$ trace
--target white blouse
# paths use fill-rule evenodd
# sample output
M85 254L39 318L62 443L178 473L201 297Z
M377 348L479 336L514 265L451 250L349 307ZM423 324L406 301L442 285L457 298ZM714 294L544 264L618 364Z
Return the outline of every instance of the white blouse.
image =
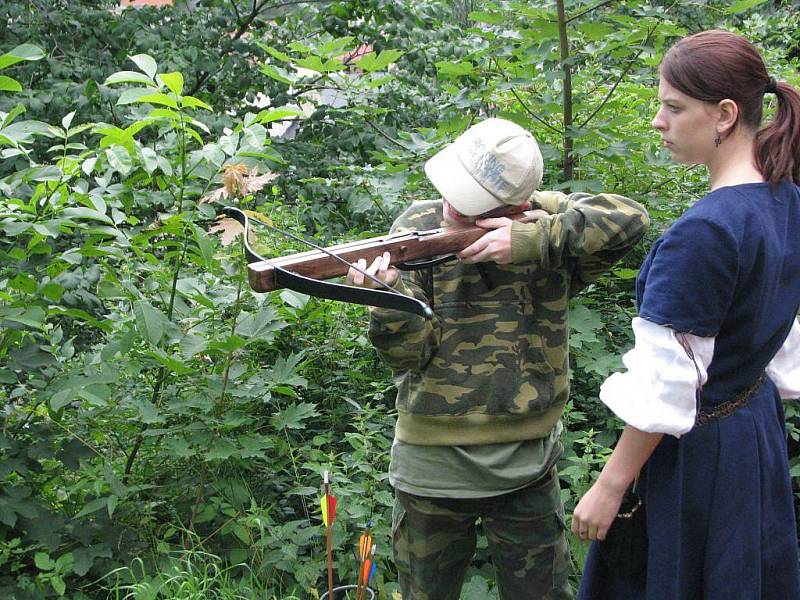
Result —
M715 338L679 333L636 316L632 323L636 346L622 357L628 372L613 373L601 386L599 398L623 421L642 431L666 433L678 437L692 429L696 415L696 390L707 381L707 369L713 357ZM800 322L796 319L786 341L765 370L777 387L782 399L800 398Z

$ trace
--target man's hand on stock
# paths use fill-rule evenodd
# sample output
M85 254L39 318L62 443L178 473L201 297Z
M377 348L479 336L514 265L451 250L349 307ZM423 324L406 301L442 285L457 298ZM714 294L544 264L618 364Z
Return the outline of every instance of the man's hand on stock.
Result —
M508 264L512 262L511 241L511 231L513 220L507 217L487 218L477 220L475 225L492 230L475 242L457 254L458 258L467 265L481 262L494 262L500 264ZM539 209L525 211L522 221L527 222L534 222L549 215L546 211Z

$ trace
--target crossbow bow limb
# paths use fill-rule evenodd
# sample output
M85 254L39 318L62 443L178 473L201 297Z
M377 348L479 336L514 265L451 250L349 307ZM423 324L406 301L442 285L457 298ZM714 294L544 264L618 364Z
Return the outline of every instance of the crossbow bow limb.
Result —
M374 289L344 285L320 280L304 276L286 269L255 252L249 244L248 237L250 217L242 210L232 207L225 207L221 210L225 215L238 221L244 228L244 246L248 267L248 277L251 287L257 291L262 291L257 283L259 279L258 264L270 263L270 270L274 270L275 288L284 288L317 297L365 305L399 310L419 315L430 320L434 313L424 301L403 294L393 289L384 282L372 276L356 266L350 264L326 250L304 239L259 220L258 222L271 229L286 235L351 266L386 289Z

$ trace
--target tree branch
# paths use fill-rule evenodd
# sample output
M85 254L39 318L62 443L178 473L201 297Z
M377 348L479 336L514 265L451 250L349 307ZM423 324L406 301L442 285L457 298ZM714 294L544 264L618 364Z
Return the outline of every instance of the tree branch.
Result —
M510 90L516 99L520 104L525 111L527 113L535 120L541 124L559 135L563 135L563 131L549 123L537 114L523 101L515 90L512 87Z
M376 125L373 122L366 118L364 118L364 122L365 122L372 128L382 137L391 143L403 149L408 152L412 153L415 157L419 157L421 153L415 152L407 147L401 142L393 138L383 131Z
M630 60L611 88L602 101L592 113L581 123L580 127L582 128L588 124L591 119L595 117L610 99L618 86L626 76L645 49L647 44L651 37L657 26L655 26L649 30L647 35L643 41L642 46L639 50Z
M615 0L605 0L571 17L566 19L565 23L568 24L572 21L577 19L597 9L609 4Z
M541 124L556 133L562 136L563 132L549 123L532 110L521 98L514 88L510 88L511 92L528 115ZM498 71L503 78L508 82L508 77L496 57L492 57L495 65Z

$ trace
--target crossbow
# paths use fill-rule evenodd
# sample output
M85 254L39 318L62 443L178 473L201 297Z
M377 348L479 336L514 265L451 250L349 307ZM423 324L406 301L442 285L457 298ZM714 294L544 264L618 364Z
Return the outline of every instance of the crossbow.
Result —
M262 292L283 288L317 297L365 305L399 310L416 314L428 319L432 319L433 311L425 302L401 293L351 263L361 256L351 256L349 261L333 248L329 249L323 248L307 240L249 216L243 211L233 207L225 207L221 210L225 215L238 221L244 229L244 248L248 266L248 277L251 287L256 291ZM266 259L254 251L248 242L249 224L250 220L254 220L270 229L293 238L313 248L315 253L320 253L330 260L338 263L338 274L346 273L349 268L354 268L376 283L384 289L373 289L346 285L329 282L303 275L297 272L297 262L292 270L281 264L281 259ZM407 270L425 268L453 258L449 256L434 260L422 262L395 264L397 268Z

